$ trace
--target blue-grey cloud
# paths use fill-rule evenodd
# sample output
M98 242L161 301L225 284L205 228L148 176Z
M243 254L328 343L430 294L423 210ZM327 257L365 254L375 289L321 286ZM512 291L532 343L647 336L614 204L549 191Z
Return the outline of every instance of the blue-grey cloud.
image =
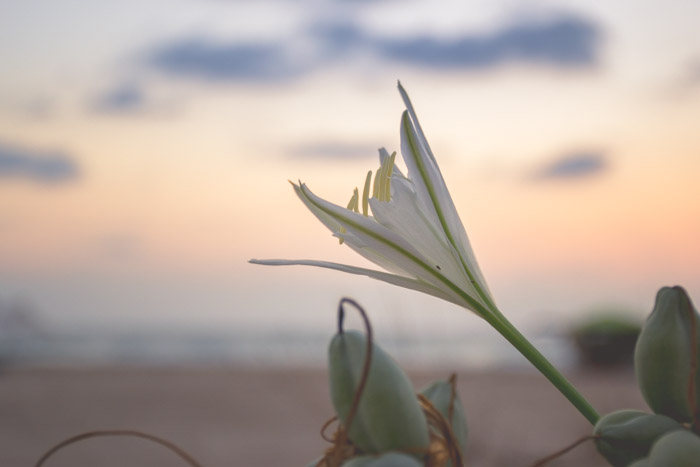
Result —
M21 148L0 143L0 181L13 179L28 180L46 184L57 184L76 180L79 176L79 168L75 160L62 152L54 151L45 151Z
M162 45L147 53L145 65L168 75L219 81L271 81L297 78L329 64L340 62L361 54L416 67L439 70L448 68L468 70L498 67L510 63L524 63L561 68L593 66L599 61L599 48L602 38L600 27L590 20L572 15L535 22L511 24L494 32L483 34L465 33L450 40L426 36L403 38L389 38L368 32L350 20L311 24L305 31L305 38L314 45L313 49L304 49L306 59L299 59L299 44L291 40L261 44L238 42L215 42L202 38L189 38Z
M145 96L140 87L132 83L126 83L118 86L95 99L92 106L95 111L102 112L125 112L138 110L144 107L145 101Z
M287 152L290 156L298 158L311 158L348 159L356 159L377 157L378 149L375 145L356 143L348 143L333 141L318 141L293 147Z
M379 41L375 44L383 57L419 66L433 68L451 68L468 69L493 67L512 62L540 64L558 67L587 66L595 65L598 59L598 45L600 41L600 30L595 24L585 19L571 16L534 24L517 24L509 26L491 35L467 35L448 41L425 37L403 40Z
M313 38L315 43L322 45L326 50L335 53L346 53L355 50L361 50L366 47L371 47L374 39L356 25L350 22L338 22L318 23L314 24L307 29L307 33Z
M609 169L609 165L604 151L580 151L564 154L540 169L535 174L535 179L540 180L571 179L580 179L598 175Z
M283 44L215 43L202 38L190 38L159 47L148 56L146 62L156 69L171 75L218 81L276 80L292 77L303 71L289 59L288 52Z

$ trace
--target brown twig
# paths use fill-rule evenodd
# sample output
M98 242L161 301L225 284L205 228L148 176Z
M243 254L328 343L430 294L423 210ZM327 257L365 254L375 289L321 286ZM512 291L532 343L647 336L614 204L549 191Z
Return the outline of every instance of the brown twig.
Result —
M463 466L462 455L458 441L452 429L451 424L435 407L428 398L421 394L417 394L418 399L431 431L431 442L428 452L413 452L413 454L427 454L426 466L432 467L443 466L448 459L451 461L453 466Z
M346 297L340 300L338 311L338 334L344 333L343 325L345 314L344 306L346 303L355 307L360 314L364 322L367 335L367 345L364 363L360 381L355 391L350 409L345 421L345 427L339 433L336 439L336 447L333 458L333 466L340 466L341 460L342 447L346 444L349 431L353 420L359 407L359 403L368 379L371 364L373 341L373 335L371 325L368 317L365 311L357 302L352 299Z
M60 450L70 445L87 439L99 437L126 436L141 438L157 443L169 449L177 455L192 467L203 467L197 461L181 448L171 442L153 435L133 430L96 430L73 436L55 445L39 458L34 467L40 467L51 457Z
M531 467L540 467L545 465L549 462L565 454L587 441L595 439L599 437L599 435L589 435L579 439L570 445L546 457L535 462Z
M448 420L451 425L453 421L454 408L456 397L456 383L457 377L456 373L452 373L449 378L448 381L450 385L451 389L450 400L448 410Z

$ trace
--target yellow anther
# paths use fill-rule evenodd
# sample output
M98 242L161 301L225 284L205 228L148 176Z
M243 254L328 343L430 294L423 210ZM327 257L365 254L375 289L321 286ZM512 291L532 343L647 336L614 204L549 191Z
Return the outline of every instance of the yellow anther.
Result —
M359 213L358 207L359 195L358 188L354 188L353 195L350 200L347 206L348 211L349 210L354 211Z
M387 159L385 159L386 165L386 170L384 175L385 179L384 189L385 187L384 196L384 201L390 201L391 197L390 184L391 186L391 179L393 172L394 164L395 162L396 152L393 152L391 156Z
M373 192L373 196L380 201L390 201L391 195L390 187L391 175L392 177L396 151L390 156L385 158L380 167L376 172L375 176Z
M372 176L372 171L370 170L367 174L363 190L362 203L362 212L364 216L368 216L368 211L369 195L370 187Z
M379 192L381 175L383 166L379 165L381 166L375 171L375 175L373 187L373 198L378 198L379 196Z

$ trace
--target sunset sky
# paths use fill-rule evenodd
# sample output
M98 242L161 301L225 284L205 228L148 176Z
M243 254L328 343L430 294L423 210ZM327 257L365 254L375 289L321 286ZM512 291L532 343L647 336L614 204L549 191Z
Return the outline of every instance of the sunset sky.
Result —
M659 286L681 284L700 302L700 108L700 1L629 1L592 3L583 1L296 1L176 0L127 1L31 0L0 3L0 300L28 302L48 325L58 328L239 329L266 327L332 329L337 299L348 294L367 305L378 321L410 330L481 325L478 319L449 304L364 278L301 267L273 268L247 264L250 258L318 259L368 265L335 239L296 198L287 180L303 180L319 196L344 206L367 172L378 167L377 149L398 150L402 102L395 86L399 79L410 94L494 296L504 313L520 324L573 319L596 307L615 306L648 313Z

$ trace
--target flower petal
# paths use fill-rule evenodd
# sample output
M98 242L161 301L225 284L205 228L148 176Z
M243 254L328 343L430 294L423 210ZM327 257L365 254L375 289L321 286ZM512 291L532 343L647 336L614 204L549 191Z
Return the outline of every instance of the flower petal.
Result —
M402 154L408 169L409 177L414 183L419 197L427 210L442 227L450 243L459 251L465 272L473 282L477 284L483 293L478 293L485 302L493 303L490 292L476 260L467 235L442 176L422 131L417 132L414 123L420 128L412 106L405 92L400 88L406 104L409 110L405 111L402 116L401 127L401 142Z
M476 296L476 292L463 271L457 250L450 244L439 226L430 222L418 204L417 196L410 181L394 176L392 184L392 199L388 202L383 202L373 198L370 203L374 217L378 222L399 235L418 250L430 263L434 267L471 295Z
M464 301L451 295L445 293L441 290L427 283L411 278L375 270L347 265L331 262L311 260L262 260L252 259L248 262L255 264L275 266L296 265L302 265L319 267L336 270L351 274L362 275L394 285L428 294L461 306L465 306Z

